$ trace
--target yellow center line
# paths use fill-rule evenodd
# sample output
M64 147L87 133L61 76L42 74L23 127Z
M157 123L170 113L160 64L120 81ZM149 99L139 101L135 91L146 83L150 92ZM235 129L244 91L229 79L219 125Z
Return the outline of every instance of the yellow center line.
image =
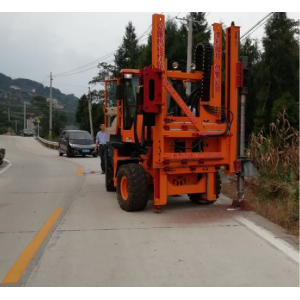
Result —
M26 248L6 275L3 280L1 284L17 283L26 268L34 255L41 245L49 233L63 211L64 208L56 208L48 219Z
M77 170L77 174L78 176L82 176L83 175L83 171L80 165L79 167L78 165Z

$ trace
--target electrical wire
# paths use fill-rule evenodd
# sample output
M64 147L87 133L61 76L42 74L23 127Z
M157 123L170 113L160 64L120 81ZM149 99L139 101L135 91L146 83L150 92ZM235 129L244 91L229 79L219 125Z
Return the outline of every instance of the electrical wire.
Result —
M270 13L269 13L263 18L252 27L240 37L240 41L241 40L245 38L251 34L249 33L255 29L256 30L255 28L260 24L262 25L259 26L258 28L264 24L261 24L264 20L267 18L272 17L270 16L274 13L272 12ZM251 33L252 34L254 32Z
M147 35L147 33L151 28L152 30L152 23L145 31L137 40L138 42L146 33Z
M89 88L86 86L82 86L78 85L68 84L62 83L55 81L55 85L62 85L76 87L85 88Z
M262 26L269 21L270 18L266 19L268 20L264 20L266 21L262 23L262 24L252 31L252 32L242 39L243 40L250 36L252 35L250 34L252 34L258 29Z
M87 67L93 64L97 63L97 65L100 60L106 59L110 56L111 56L118 50L115 50L89 63L79 67L72 70L56 74L52 75L55 77L60 77L60 76L68 73L72 73L76 71Z
M94 64L98 64L100 60L108 59L111 56L115 54L118 50L118 49L115 50L91 62L76 68L69 71L63 72L56 74L53 75L53 77L59 77L75 75L81 73L81 71L84 72L92 69L98 67L96 66L87 69L85 68L89 67ZM152 27L152 23L141 36L137 39L138 43L148 39L148 37L147 37L144 39L142 39L150 30ZM160 13L163 14L163 12ZM79 71L80 69L80 73Z

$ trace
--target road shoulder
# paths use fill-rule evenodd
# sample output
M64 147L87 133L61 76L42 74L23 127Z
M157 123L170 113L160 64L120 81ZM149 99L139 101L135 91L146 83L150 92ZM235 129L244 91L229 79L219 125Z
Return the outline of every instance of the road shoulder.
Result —
M12 165L13 164L9 161L5 159L4 159L3 163L0 167L0 175L2 174L9 169Z

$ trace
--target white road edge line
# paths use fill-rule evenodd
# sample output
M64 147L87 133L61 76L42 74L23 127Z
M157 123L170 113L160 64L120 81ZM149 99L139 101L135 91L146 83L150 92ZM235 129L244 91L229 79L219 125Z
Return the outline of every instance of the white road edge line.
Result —
M291 258L298 263L299 263L299 252L294 248L287 242L283 240L278 238L271 232L249 220L244 217L237 216L235 218L251 230L253 231L266 240L274 246L283 252Z
M13 164L9 161L5 159L3 160L5 161L9 164L2 170L0 170L0 174L1 174L8 170L12 165Z

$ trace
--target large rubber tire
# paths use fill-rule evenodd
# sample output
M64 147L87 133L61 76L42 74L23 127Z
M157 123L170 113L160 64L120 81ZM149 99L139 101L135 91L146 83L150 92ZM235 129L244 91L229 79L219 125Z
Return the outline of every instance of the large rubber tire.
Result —
M58 150L59 156L63 156L63 154L60 149L60 147L58 147Z
M202 205L209 205L214 203L217 201L210 201L203 199L202 198L202 194L198 193L200 194L188 194L190 201L197 204ZM221 181L220 174L218 173L215 174L216 178L216 182L215 180L216 186L216 197L218 200L221 190Z
M68 158L72 157L72 155L70 151L69 147L67 147L66 154Z
M105 156L105 182L106 190L109 192L114 192L116 191L116 187L114 187L114 167L113 158L114 150L112 146L108 145L106 149Z
M141 165L133 163L129 163L120 167L117 177L117 196L120 207L124 210L128 212L133 211L139 211L144 210L147 205L149 196L149 191L148 176L146 172Z

